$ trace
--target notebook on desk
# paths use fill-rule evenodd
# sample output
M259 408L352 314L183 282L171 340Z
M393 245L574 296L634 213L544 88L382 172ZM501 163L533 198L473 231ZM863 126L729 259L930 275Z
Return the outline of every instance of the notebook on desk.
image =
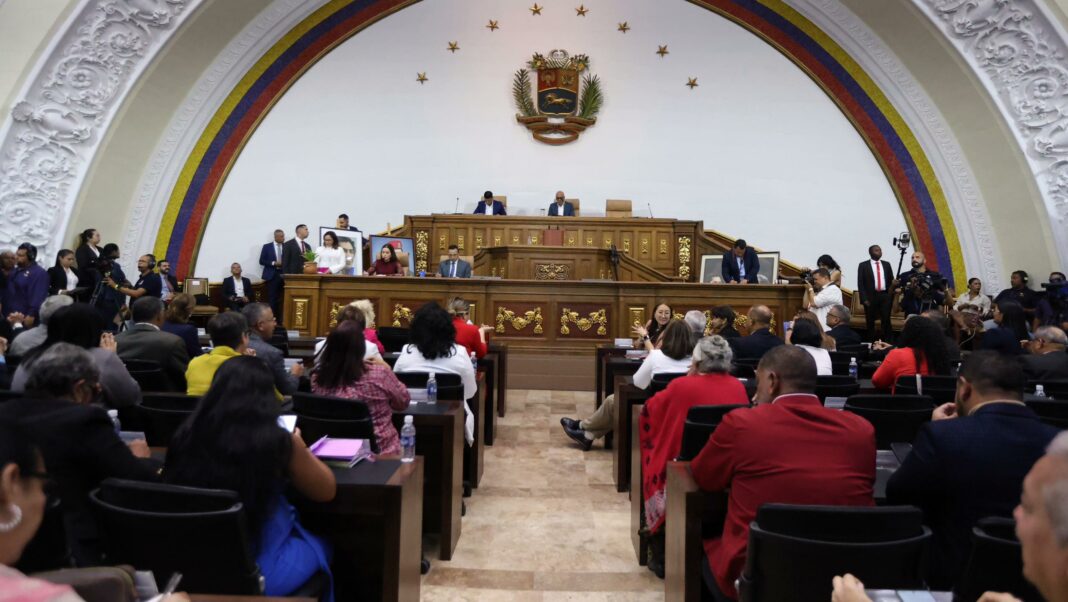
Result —
M366 459L373 459L373 454L371 450L369 440L365 439L333 438L325 435L308 448L314 455L329 465L341 467L351 467Z

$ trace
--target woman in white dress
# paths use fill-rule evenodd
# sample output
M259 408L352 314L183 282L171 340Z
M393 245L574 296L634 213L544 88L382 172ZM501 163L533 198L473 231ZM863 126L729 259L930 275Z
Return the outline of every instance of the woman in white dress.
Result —
M316 252L317 256L317 264L320 269L325 268L332 274L339 274L345 267L346 259L344 250L340 248L338 238L334 232L328 230L323 237L323 245L317 248Z

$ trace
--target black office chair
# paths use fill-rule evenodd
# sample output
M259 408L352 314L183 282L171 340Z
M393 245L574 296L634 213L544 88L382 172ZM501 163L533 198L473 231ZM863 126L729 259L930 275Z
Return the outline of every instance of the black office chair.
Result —
M181 589L191 592L241 595L263 595L264 581L251 551L254 537L246 524L243 507L235 492L112 479L106 479L89 497L98 522L105 562L110 565L125 564L153 572L161 589L174 571L183 573Z
M123 361L129 373L137 382L142 392L149 391L157 392L160 391L168 391L164 383L163 374L160 364L156 361L133 359L127 359Z
M932 397L939 404L955 401L956 377L952 376L929 375L920 377L922 390L922 394ZM894 388L895 394L913 395L921 394L917 388L916 375L905 375L898 378Z
M1048 379L1044 380L1029 380L1025 388L1025 392L1034 393L1036 385L1041 384L1047 396L1060 400L1068 401L1068 380L1062 379Z
M460 375L448 373L435 373L435 379L438 384L438 400L464 400L464 395L463 385ZM397 372L395 374L402 384L409 388L421 389L425 388L429 376L428 372Z
M922 571L925 549L932 532L924 524L920 509L910 506L863 507L814 506L763 504L750 526L746 565L739 579L739 599L751 602L790 600L794 602L825 601L831 598L833 576L848 573L856 575L869 589L923 589Z
M729 405L695 406L689 409L684 426L680 452L676 459L682 461L692 460L703 448L724 416L731 411L749 406L738 404Z
M122 408L119 415L123 430L137 430L138 423L145 433L147 442L150 446L168 446L174 434L182 424L193 412L200 398L179 393L144 393L141 405L127 408Z
M877 449L891 449L891 443L910 443L914 441L919 429L930 420L936 402L929 396L911 395L853 395L847 399L843 409L863 417L871 423L875 430Z
M324 436L340 438L369 439L372 452L379 453L379 448L368 406L362 401L297 392L293 396L293 410L297 417L297 426L305 443L310 445Z
M387 352L398 352L402 350L403 346L409 342L409 328L389 327L384 326L377 328L376 333L380 342L381 341Z
M850 354L857 357L859 363L866 360L870 352L869 348L866 345L861 344L857 345L837 345L837 352Z
M747 363L738 363L736 362L732 364L730 372L735 377L740 378L751 379L755 378L755 366Z
M814 393L823 402L828 397L848 397L858 393L860 386L856 379L850 376L824 375L817 377L817 382Z
M985 591L1007 592L1026 602L1039 601L1043 599L1034 587L1022 575L1022 563L1021 546L1015 534L1015 521L1009 518L991 517L979 521L972 534L972 550L964 572L955 589L955 600L977 600Z
M653 374L650 384L647 390L650 396L664 390L672 380L688 375L684 372L676 373L659 373Z
M833 374L837 376L849 376L849 366L852 359L857 359L858 367L860 361L856 354L840 351L830 351L829 354L831 358Z
M1044 423L1054 426L1060 429L1068 429L1068 400L1037 400L1025 401L1026 405L1034 411Z

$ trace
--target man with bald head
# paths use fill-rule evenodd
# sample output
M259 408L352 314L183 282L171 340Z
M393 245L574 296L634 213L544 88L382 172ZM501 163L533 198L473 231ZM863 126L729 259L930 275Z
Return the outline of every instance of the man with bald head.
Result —
M565 193L562 191L557 191L555 195L555 202L549 205L548 216L574 216L574 209L573 204L565 200Z
M901 307L906 316L918 314L930 309L939 307L945 302L945 279L937 272L928 269L924 253L916 250L911 257L911 270L901 273L894 284L903 290Z
M713 592L716 600L737 599L734 583L744 567L750 525L762 503L776 503L850 506L872 506L875 474L875 441L873 425L855 414L825 408L813 393L817 379L817 367L811 355L799 347L782 345L767 351L757 368L757 389L754 398L755 407L735 410L726 415L690 466L695 481L702 490L711 492L729 490L727 516L720 536L705 540L704 547L717 590Z
M1050 444L1045 455L1036 462L1024 480L1020 504L1015 508L1016 532L1021 544L1023 561L1023 574L1039 591L1044 598L1052 602L1068 600L1068 433L1061 432Z
M750 335L729 339L736 360L741 359L761 359L765 353L771 349L784 344L783 340L774 334L771 330L771 323L774 316L770 309L762 304L750 308L747 315L750 323L749 329Z

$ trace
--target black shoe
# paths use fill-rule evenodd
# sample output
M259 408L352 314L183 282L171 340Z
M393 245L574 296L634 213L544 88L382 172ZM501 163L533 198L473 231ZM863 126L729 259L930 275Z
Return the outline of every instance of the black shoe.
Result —
M420 564L420 571L421 575L426 575L430 571L431 565L430 561L427 558L423 557Z
M566 417L562 417L560 420L561 425L566 429L579 430L581 429L580 422L581 421Z
M562 427L568 436L582 447L583 451L588 451L591 449L593 441L585 436L585 431L581 429L572 429L565 425Z

